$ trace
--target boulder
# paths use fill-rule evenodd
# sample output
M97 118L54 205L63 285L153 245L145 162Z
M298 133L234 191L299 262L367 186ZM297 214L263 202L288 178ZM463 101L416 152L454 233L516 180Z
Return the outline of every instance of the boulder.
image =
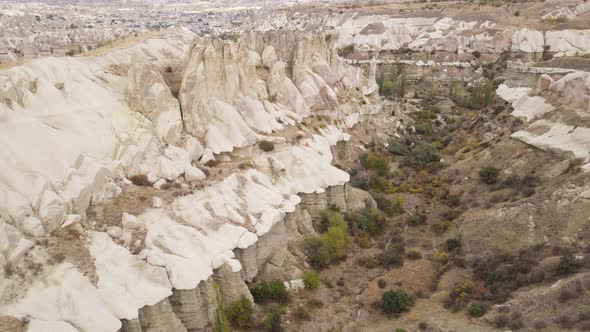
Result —
M549 89L549 88L554 81L550 76L546 74L542 74L539 78L537 82L537 89L541 90L545 90Z
M350 186L352 185L347 184L344 191L347 209L348 211L352 211L362 209L368 205L370 206L377 207L377 203L375 201L369 193L361 189Z

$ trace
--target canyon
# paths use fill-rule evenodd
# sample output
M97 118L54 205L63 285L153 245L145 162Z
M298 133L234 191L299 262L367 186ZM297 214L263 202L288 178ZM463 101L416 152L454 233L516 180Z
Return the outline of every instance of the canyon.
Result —
M0 331L86 331L91 332L224 331L225 313L242 299L254 305L251 321L267 320L274 307L261 301L257 286L278 279L291 297L280 309L283 320L276 325L232 326L231 330L344 331L408 331L587 330L590 325L589 185L588 178L590 143L590 27L585 26L590 7L581 1L567 7L552 2L477 9L441 3L434 13L422 4L376 3L357 6L346 3L308 4L281 9L235 36L196 34L187 28L175 27L146 34L135 40L72 56L35 59L0 70L0 268ZM312 239L323 239L335 224L333 214L341 216L347 228L345 256L324 265L313 256ZM385 288L411 294L413 307L390 315L382 313ZM311 290L305 274L317 270L321 283Z

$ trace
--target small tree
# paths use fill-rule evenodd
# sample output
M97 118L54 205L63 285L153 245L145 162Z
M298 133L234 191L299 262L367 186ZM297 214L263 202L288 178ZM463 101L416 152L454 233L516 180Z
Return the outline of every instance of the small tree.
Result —
M477 318L483 316L486 312L485 310L480 304L476 303L472 303L468 308L468 314L472 317Z
M381 69L379 78L377 78L377 83L379 87L379 91L381 95L383 92L383 87L385 80L384 73L383 69L382 71Z
M387 314L395 314L404 312L410 309L414 302L412 298L408 294L402 290L396 291L388 291L383 293L381 306L383 311Z
M227 318L231 323L234 327L243 328L251 326L253 314L254 312L252 304L249 300L242 296L240 299L234 302L227 308L226 313Z
M306 271L303 275L303 281L306 289L315 289L319 287L320 280L318 275L316 272L312 271Z
M402 97L405 95L405 92L407 80L407 76L405 68L403 68L401 73L399 81L399 96Z
M393 81L385 81L383 84L382 91L382 95L388 97L393 95L395 91L395 85Z
M487 81L484 87L484 98L483 96L484 102L484 106L488 106L491 102L493 98L493 83L491 80L487 80Z
M482 168L479 173L480 178L487 184L492 184L497 182L497 178L500 172L496 167L492 166L487 166L489 167Z

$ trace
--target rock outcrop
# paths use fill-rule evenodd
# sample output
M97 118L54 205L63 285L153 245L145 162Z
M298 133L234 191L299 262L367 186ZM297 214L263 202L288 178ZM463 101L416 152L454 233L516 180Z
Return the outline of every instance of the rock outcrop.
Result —
M291 33L248 34L238 42L198 38L184 30L171 30L137 45L99 57L44 59L0 73L0 138L10 143L2 156L7 162L0 166L0 266L17 272L4 277L10 291L0 293L0 314L10 316L32 318L85 331L196 331L210 329L220 303L226 305L243 296L252 300L246 284L258 278L279 278L289 281L302 276L302 253L284 245L314 232L312 221L319 216L319 208L334 204L345 210L364 207L370 196L346 185L350 175L334 166L333 148L351 139L344 131L359 122L358 102L375 91L375 83L367 80L360 69L345 64L322 36ZM185 60L178 102L168 84L181 78L163 77L167 63ZM318 111L339 121L317 128L306 128L304 120ZM253 145L263 139L274 142L274 151L261 152ZM204 171L206 162L226 162L215 175ZM341 105L338 93L348 93L350 105ZM47 325L33 324L29 331L43 331ZM99 215L88 206L104 205ZM341 160L352 157L344 150L338 153ZM48 266L38 271L28 271L29 266ZM238 167L232 163L247 160Z
M342 50L349 48L362 52L388 52L408 49L412 51L429 53L433 51L462 54L468 54L475 52L497 54L504 52L541 53L546 49L558 56L572 56L590 53L590 30L574 30L570 29L542 31L514 26L501 26L489 21L467 21L444 17L398 17L374 14L350 13L334 13L320 16L313 13L306 13L289 18L281 14L273 18L270 25L266 23L258 28L265 30L276 29L286 26L292 29L307 30L325 29L333 32L333 38L338 48ZM575 12L584 12L588 10L588 6L582 3ZM554 13L555 17L569 15L564 13Z

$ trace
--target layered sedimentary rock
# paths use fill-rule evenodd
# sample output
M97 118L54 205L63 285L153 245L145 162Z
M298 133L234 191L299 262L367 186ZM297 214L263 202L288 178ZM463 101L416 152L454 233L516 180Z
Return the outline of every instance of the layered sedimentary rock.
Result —
M291 17L276 15L270 22L258 27L263 30L277 29L288 25L291 29L309 30L324 29L331 31L336 44L339 49L351 47L355 50L367 52L394 51L406 49L416 52L426 52L437 51L461 54L475 52L500 54L505 51L531 53L540 53L547 49L559 56L570 56L590 53L590 30L550 30L545 32L528 28L499 26L489 21L467 21L444 17L396 17L385 15L367 15L359 13L333 13L328 15L304 14L299 13ZM586 11L588 6L579 6L579 12Z
M228 304L242 296L251 299L246 283L259 276L274 276L288 281L301 275L299 253L285 250L285 243L314 232L312 222L318 213L316 206L339 205L343 210L363 207L367 197L345 185L350 175L334 166L333 146L351 139L344 131L360 120L355 108L370 109L370 105L339 105L336 91L350 91L356 101L375 91L375 83L367 80L360 70L346 65L322 36L287 33L260 34L250 33L237 43L220 40L200 39L185 30L169 31L130 48L114 51L104 56L40 60L0 73L0 137L5 144L0 180L0 265L11 273L3 276L8 287L0 294L0 314L8 316L34 318L28 331L45 331L49 327L85 331L176 331L205 329L213 322L219 303ZM317 128L303 128L302 121L316 112L332 112L335 119L353 118L340 128L332 124ZM220 167L221 175L208 179L202 164L215 159L231 162L247 156L249 167ZM162 189L174 185L187 191L178 194L139 200L129 195L162 194L166 192L131 185L126 176L140 184ZM184 62L178 102L170 89L169 64ZM275 142L275 150L263 153L252 145L263 139ZM300 124L302 136L292 140L288 127ZM88 213L88 206L105 205L103 214Z

